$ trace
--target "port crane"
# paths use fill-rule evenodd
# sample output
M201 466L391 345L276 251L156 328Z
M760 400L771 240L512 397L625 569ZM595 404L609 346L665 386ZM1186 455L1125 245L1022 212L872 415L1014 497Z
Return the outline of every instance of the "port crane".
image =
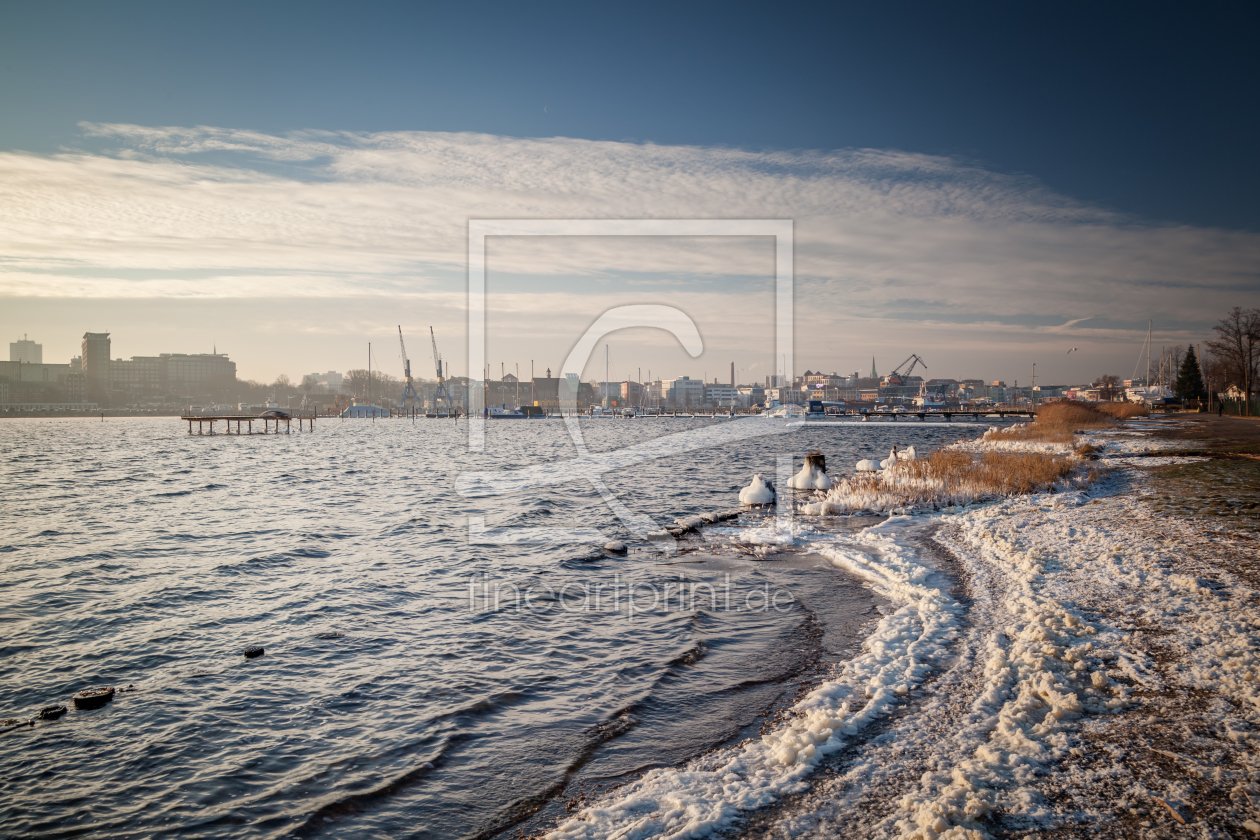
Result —
M442 359L437 347L433 330L430 326L432 350L436 368L436 386L434 394L434 409L437 413L443 406L443 400L447 414L451 414L452 406L450 396L445 384L445 378L443 374Z
M904 361L883 378L882 385L887 386L896 386L903 385L905 381L912 373L916 365L921 365L924 369L928 369L926 364L917 354L913 354ZM902 373L901 368L906 366L909 363L909 367Z
M399 326L400 350L404 365L404 385L400 402L401 408L422 408L422 403L421 399L414 387L410 370L410 361L407 355L400 324Z

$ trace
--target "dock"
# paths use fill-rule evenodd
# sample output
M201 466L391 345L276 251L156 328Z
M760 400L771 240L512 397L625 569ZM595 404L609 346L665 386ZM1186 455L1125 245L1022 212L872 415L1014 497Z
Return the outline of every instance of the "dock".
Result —
M921 421L925 421L930 417L943 417L945 421L951 421L954 416L959 415L972 418L977 421L985 417L991 417L995 415L1002 420L1008 417L1035 417L1035 411L1027 409L981 409L977 410L961 409L947 409L945 410L927 410L892 412L846 412L842 415L834 415L830 414L825 416L843 416L850 417L859 416L865 419L891 419L895 421L899 416L908 418L912 416L917 418Z
M300 431L307 427L313 432L315 419L314 415L276 417L262 417L255 415L222 415L184 415L180 419L188 422L188 433L193 436L193 423L197 423L197 435L207 434L215 435L215 422L225 422L225 430L222 434L231 434L242 435L291 433L291 422L297 419ZM262 429L255 432L254 423L262 423Z

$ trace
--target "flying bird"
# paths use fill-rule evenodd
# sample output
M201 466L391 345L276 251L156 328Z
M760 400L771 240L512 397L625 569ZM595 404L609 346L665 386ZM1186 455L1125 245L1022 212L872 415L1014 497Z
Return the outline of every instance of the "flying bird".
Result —
M1067 354L1069 354L1074 351L1079 349L1074 347L1074 348L1069 349L1067 352Z

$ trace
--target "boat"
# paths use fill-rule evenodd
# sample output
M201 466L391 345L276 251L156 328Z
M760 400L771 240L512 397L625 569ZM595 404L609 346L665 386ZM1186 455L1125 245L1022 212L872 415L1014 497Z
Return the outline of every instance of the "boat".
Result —
M799 406L789 404L777 407L763 414L767 417L797 419L805 418L806 414Z
M381 417L389 415L388 409L378 406L360 403L357 399L351 405L341 412L340 417L345 418L358 418Z
M486 416L491 419L527 419L527 415L518 408L514 409L503 406L493 406L486 409Z

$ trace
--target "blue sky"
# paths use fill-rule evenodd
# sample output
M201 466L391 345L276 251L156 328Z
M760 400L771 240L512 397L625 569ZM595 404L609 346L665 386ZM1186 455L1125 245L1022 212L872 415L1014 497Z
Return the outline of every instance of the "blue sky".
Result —
M1149 219L1253 229L1260 225L1260 170L1254 162L1260 115L1254 104L1260 57L1254 45L1260 10L1255 4L981 4L497 3L27 3L5 3L0 30L0 148L45 151L77 142L79 121L165 125L216 125L278 133L295 129L466 131L521 137L547 136L764 149L889 148L972 159L995 171L1029 173L1060 193Z
M226 348L254 378L351 366L366 335L384 343L401 317L416 334L432 321L448 324L448 359L461 357L462 231L468 217L662 216L795 218L798 226L798 366L867 370L872 353L893 363L915 350L949 374L1012 379L1033 360L1049 377L1072 381L1127 368L1148 317L1166 344L1202 340L1219 311L1260 297L1256 148L1256 7L981 4L758 5L722 4L174 4L6 3L0 17L0 329L44 340L48 358L69 355L84 329L115 329L115 355ZM671 374L768 365L744 315L757 309L768 256L753 242L707 252L665 243L638 252L583 244L559 252L504 246L497 280L503 337L490 359L563 356L564 339L534 330L541 312L579 325L632 291L713 314L706 357L692 363L675 347L641 347L645 363ZM293 335L285 356L265 349L273 334ZM1082 347L1057 369L1049 361L1061 345Z

